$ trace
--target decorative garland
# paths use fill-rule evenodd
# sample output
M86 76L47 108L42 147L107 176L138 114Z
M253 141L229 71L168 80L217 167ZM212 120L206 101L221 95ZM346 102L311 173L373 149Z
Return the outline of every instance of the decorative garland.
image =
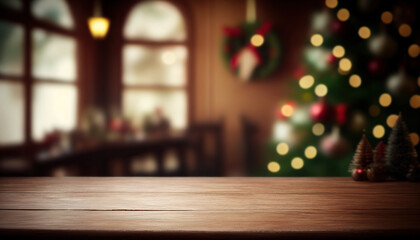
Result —
M251 23L245 22L236 27L225 27L223 30L222 56L226 66L240 78L245 80L265 78L275 71L279 63L281 51L281 45L276 34L273 32L271 22L266 22L263 24L256 22ZM262 38L262 45L257 46L250 41L255 35L260 35Z

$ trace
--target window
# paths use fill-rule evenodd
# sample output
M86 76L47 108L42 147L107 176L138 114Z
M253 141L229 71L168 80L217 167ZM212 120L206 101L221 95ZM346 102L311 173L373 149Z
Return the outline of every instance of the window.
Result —
M68 3L64 0L35 0L27 1L11 0L9 1L1 1L0 12L13 12L13 18L8 14L0 14L0 146L11 145L20 145L42 140L46 134L54 130L71 130L76 126L77 101L78 97L76 55L77 44L75 36L75 27ZM24 16L23 12L29 12L30 16Z
M145 118L157 109L161 109L169 121L173 129L184 129L187 125L187 92L188 76L187 72L188 54L187 33L184 18L180 11L172 3L165 1L145 1L134 6L128 14L123 31L122 64L122 84L123 88L122 99L122 107L124 115L136 123L142 124Z

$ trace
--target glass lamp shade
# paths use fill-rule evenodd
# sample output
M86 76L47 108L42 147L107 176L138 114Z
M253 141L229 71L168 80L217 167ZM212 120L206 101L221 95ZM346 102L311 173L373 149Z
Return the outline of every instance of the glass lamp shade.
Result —
M94 38L104 38L106 35L108 31L110 23L108 19L103 17L90 17L88 20L88 25L91 33Z

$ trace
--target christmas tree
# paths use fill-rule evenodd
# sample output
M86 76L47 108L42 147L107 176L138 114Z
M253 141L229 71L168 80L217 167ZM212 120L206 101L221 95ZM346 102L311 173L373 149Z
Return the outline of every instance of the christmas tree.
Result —
M363 135L362 139L358 145L356 151L355 155L354 155L352 164L350 166L350 171L352 174L353 179L357 181L362 181L367 179L367 167L372 163L373 155L372 148L365 135Z
M419 21L415 18L420 12L414 1L391 1L381 2L373 0L355 1L326 0L313 14L311 21L311 27L303 53L303 63L290 79L292 92L288 99L280 101L273 127L273 138L267 146L267 162L259 175L280 176L348 176L348 167L353 155L353 151L364 130L368 139L379 141L388 137L400 111L407 117L407 124L410 130L410 139L418 150L420 127L420 117L418 113L420 106L420 48L418 44L419 34ZM280 167L269 168L275 165Z
M369 166L367 170L367 176L370 181L384 181L386 180L388 176L388 172L386 164L386 158L385 154L386 148L385 143L384 145L382 141L380 141L374 150L373 161Z

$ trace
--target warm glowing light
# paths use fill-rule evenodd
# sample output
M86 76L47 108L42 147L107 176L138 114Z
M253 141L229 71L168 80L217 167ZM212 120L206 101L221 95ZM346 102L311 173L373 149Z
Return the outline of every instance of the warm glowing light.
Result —
M356 172L358 174L360 174L364 171L361 169L357 169Z
M398 117L396 114L393 114L389 116L388 117L386 121L387 125L392 128L395 124Z
M409 102L411 107L415 109L420 108L420 95L414 95L410 98Z
M289 147L287 143L279 143L276 148L277 153L280 155L286 155L288 153L289 149Z
M350 70L352 66L352 65L351 61L347 58L344 58L340 60L339 63L339 67L342 71L346 72L350 71Z
M291 117L293 115L294 111L293 105L292 107L290 104L286 104L282 106L281 111L282 114L287 117Z
M305 149L304 153L305 157L309 159L312 159L316 157L317 153L317 149L313 146L309 146Z
M311 38L310 40L312 45L316 47L321 46L323 42L323 38L322 35L318 34L314 34Z
M390 94L386 93L383 93L379 98L379 102L381 106L386 107L387 107L392 103L392 99Z
M99 38L97 39L103 38L105 37L108 31L110 23L108 19L103 17L92 17L88 19L88 25L91 33L94 38Z
M412 44L408 49L408 53L410 57L414 58L418 57L420 53L420 49L419 45L415 44Z
M353 88L357 88L361 85L362 81L359 75L355 74L353 75L351 75L349 79L349 82L350 86L355 87Z
M371 105L369 108L369 114L373 117L375 117L379 115L380 113L380 108L376 105Z
M340 21L344 21L343 22L348 20L350 16L350 14L348 10L344 8L340 9L337 13L337 17Z
M371 31L368 27L364 26L362 26L361 28L360 26L358 33L361 38L366 39L370 37L371 35Z
M315 93L318 97L322 97L326 95L327 95L328 91L328 90L327 86L323 84L320 84L316 86L315 89Z
M280 164L276 162L272 161L273 162L269 162L267 166L268 170L273 173L279 172L280 170Z
M344 56L345 54L345 50L343 46L339 45L338 45L334 47L332 51L332 53L335 57L340 58Z
M256 47L261 47L259 46L263 45L264 41L264 37L262 35L258 34L254 34L251 38L250 42L251 42L252 45Z
M332 9L336 7L338 5L338 1L336 0L326 0L325 3L327 7Z
M402 24L401 26L400 24L399 30L398 28L399 34L403 37L409 37L411 35L412 31L411 27L407 24Z
M419 143L419 140L420 142L419 136L418 134L413 132L414 133L410 133L409 136L411 141L414 147L415 146Z
M323 134L325 130L325 128L323 124L321 123L317 123L313 125L312 130L312 131L314 135L319 136L323 135Z
M377 137L378 139L383 137L385 133L385 128L381 125L376 125L373 129L373 135L376 139Z
M393 16L391 12L387 11L385 12L383 12L381 16L381 18L382 22L386 24L390 24L392 22L393 18Z
M161 58L163 63L167 65L171 65L175 63L176 61L176 55L171 51L167 51L163 53Z
M315 81L313 76L309 75L307 75L303 76L299 81L299 84L301 88L306 89L310 88L314 83L314 81Z
M304 166L304 162L302 158L298 157L296 157L292 159L291 164L292 168L297 170L302 168Z

